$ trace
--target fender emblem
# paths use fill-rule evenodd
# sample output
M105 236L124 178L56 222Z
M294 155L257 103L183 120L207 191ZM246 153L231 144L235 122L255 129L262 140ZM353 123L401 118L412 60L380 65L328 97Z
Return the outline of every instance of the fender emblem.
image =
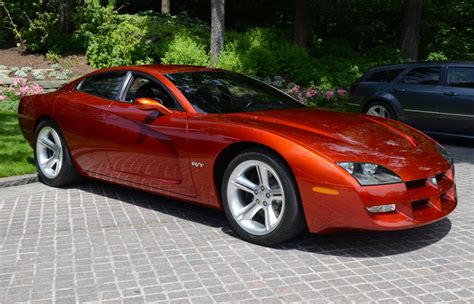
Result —
M203 163L199 162L191 162L192 167L198 168L202 168L204 165Z
M435 185L433 186L438 186L438 183L436 177L431 177L430 180L431 184Z

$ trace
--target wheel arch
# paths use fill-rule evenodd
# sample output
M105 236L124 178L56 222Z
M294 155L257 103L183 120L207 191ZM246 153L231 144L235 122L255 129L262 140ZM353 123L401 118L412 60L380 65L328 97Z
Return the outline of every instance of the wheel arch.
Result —
M34 135L39 124L43 121L48 120L52 121L57 124L57 122L51 116L47 115L40 115L35 121L33 127L33 133Z
M398 119L399 120L403 120L405 115L404 114L403 108L401 104L395 96L391 94L384 92L380 93L377 93L371 96L364 101L361 106L361 110L364 114L369 105L375 102L379 101L384 102L390 105L394 111Z
M299 188L293 171L291 167L285 158L276 150L269 146L264 144L251 141L243 141L230 144L220 151L215 160L213 164L213 179L218 198L219 203L222 208L222 199L220 190L222 186L222 180L226 169L229 164L237 155L243 151L248 150L263 150L268 152L279 158L287 167L292 176L290 177L293 179L297 194L301 199Z

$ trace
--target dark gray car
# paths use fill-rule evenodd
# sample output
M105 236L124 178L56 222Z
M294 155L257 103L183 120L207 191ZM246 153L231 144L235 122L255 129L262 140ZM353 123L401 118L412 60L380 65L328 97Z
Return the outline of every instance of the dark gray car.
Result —
M442 63L413 63L381 66L373 68L363 75L355 85L351 87L349 104L350 110L369 114L399 120L427 133L468 138L474 139L474 62L444 62Z

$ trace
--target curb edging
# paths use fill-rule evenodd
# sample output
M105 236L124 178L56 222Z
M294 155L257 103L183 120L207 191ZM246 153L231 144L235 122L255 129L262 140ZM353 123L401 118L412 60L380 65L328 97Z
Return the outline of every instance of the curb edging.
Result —
M17 176L13 176L2 178L0 178L0 188L4 188L28 184L33 183L38 181L38 177L37 172L33 174L21 175Z

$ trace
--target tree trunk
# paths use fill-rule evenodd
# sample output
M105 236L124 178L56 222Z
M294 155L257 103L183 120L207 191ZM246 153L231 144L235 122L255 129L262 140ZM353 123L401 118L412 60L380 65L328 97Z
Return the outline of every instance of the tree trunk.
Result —
M403 3L402 21L401 36L401 45L400 47L403 59L406 61L414 61L418 60L418 54L420 39L420 31L421 19L423 0L404 0Z
M211 65L216 66L219 60L219 56L224 46L224 41L225 19L225 0L211 0Z
M308 43L309 13L309 0L295 0L295 11L294 34L294 41L297 45L301 47L306 48Z
M162 0L161 5L161 13L170 15L170 0Z
M72 33L72 0L60 0L59 3L59 20L62 31L64 34L68 35Z

